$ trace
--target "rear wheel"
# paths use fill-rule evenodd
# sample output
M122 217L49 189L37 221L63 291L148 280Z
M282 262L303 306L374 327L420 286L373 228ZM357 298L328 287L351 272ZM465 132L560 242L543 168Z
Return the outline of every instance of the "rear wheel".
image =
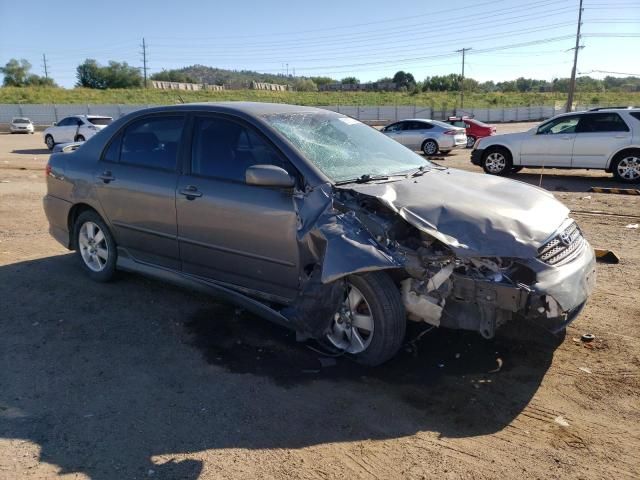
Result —
M340 309L335 315L326 339L336 349L351 354L358 363L370 366L379 365L392 358L399 350L404 339L406 328L406 316L398 288L385 272L372 272L364 274L348 276L347 281L347 288L344 301Z
M436 141L434 140L429 139L424 142L422 146L422 149L425 155L429 156L437 154L439 147Z
M76 136L74 141L77 142L83 142L85 141L85 137L82 135L78 135Z
M640 150L628 150L617 155L613 161L611 169L616 180L626 183L636 183L640 182Z
M513 167L511 155L509 151L503 148L495 147L490 147L485 151L482 161L482 166L485 172L489 174L502 176L511 172Z
M74 230L74 237L76 253L89 277L100 282L106 282L112 279L115 275L117 254L115 242L107 226L99 215L93 211L87 211L80 214L75 223Z
M472 136L467 136L467 141L466 148L472 148L474 145L476 141L476 137Z
M53 138L51 135L47 135L45 138L45 143L47 147L49 150L53 150L55 143Z

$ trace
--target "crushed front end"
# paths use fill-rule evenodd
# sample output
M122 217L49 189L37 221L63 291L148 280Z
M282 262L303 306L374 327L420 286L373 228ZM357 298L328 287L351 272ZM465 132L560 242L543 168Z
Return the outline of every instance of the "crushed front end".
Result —
M510 321L531 321L553 332L561 331L579 314L595 285L595 257L592 249L573 220L567 219L555 233L537 249L537 255L529 257L501 257L464 254L434 236L411 224L400 214L379 198L363 195L357 192L342 190L338 195L342 209L349 215L354 215L383 251L401 265L400 269L390 271L400 286L402 299L409 319L443 327L476 331L486 338L492 338L499 327Z

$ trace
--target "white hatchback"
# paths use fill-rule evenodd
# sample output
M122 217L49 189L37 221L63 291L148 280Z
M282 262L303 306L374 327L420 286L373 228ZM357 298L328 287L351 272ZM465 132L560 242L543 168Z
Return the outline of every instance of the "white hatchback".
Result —
M93 115L77 115L64 118L50 127L46 129L43 133L45 143L51 151L56 144L75 142L83 142L108 125L113 121L112 117Z

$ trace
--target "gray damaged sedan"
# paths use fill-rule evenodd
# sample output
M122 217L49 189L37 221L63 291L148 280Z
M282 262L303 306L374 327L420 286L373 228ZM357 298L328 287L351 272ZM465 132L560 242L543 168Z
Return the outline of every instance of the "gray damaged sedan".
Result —
M489 339L505 322L535 323L559 333L579 314L595 284L595 254L565 207L544 190L511 180L445 168L431 163L377 131L347 116L309 107L253 103L183 104L142 110L115 121L77 149L67 148L49 158L44 206L53 237L75 252L88 276L98 281L109 281L118 269L137 272L214 294L296 331L299 339L317 339L333 349L353 355L362 364L377 365L395 356L403 341L408 320L449 328L472 330Z

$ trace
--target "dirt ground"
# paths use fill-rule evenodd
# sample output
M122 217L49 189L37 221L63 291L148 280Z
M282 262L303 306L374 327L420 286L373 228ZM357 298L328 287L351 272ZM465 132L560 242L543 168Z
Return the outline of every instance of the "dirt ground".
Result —
M625 227L640 222L640 197L587 193L588 187L616 185L605 172L545 171L541 183L569 206L593 246L615 249L622 259L619 265L598 264L598 286L583 314L570 326L562 343L539 345L540 332L531 331L530 339L515 340L504 334L489 342L472 333L433 330L405 348L392 362L375 369L361 369L345 358L325 359L295 340L292 334L213 299L138 276L122 274L114 284L88 282L75 257L50 238L40 200L45 192L44 166L48 156L39 133L31 136L0 135L0 479L186 479L267 478L271 479L578 478L583 479L640 478L640 230ZM472 170L467 149L441 159L440 164ZM524 171L513 178L539 185L541 171ZM501 132L529 128L525 123L498 127ZM594 343L584 344L578 338L588 332L596 335ZM424 326L412 325L409 339L421 332Z

